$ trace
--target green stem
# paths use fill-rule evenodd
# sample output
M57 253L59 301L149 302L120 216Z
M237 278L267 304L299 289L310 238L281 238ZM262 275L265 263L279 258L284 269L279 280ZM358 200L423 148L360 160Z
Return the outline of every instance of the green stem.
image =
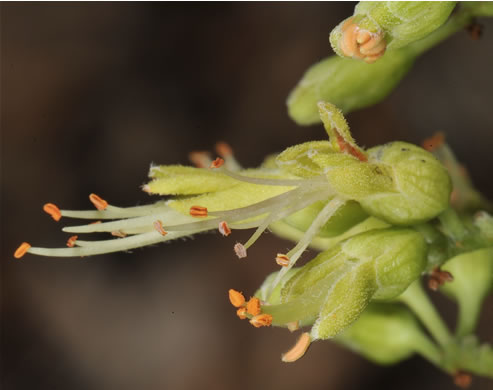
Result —
M443 347L447 346L452 340L452 336L449 331L422 288L419 279L412 284L408 288L398 299L408 305L421 321L437 342Z
M450 373L450 370L442 366L443 355L441 351L437 347L430 339L421 333L417 333L414 337L413 341L414 345L414 348L416 352L436 366Z
M455 331L457 338L461 338L467 335L472 333L476 327L481 307L481 304L476 301L472 302L468 299L459 299L459 306L458 321L456 331Z
M457 214L451 207L447 209L438 216L441 223L443 231L447 236L456 242L463 240L467 236L468 232L467 228L464 225Z

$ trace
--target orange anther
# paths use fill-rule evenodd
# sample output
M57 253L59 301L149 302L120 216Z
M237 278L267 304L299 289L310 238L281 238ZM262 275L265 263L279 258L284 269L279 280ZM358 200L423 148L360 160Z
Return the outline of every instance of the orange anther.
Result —
M247 257L247 251L245 247L240 243L236 243L234 247L234 249L235 253L239 259Z
M307 350L310 345L311 341L309 333L306 332L302 334L293 348L284 354L282 356L282 362L293 362L297 360L303 356Z
M337 135L337 141L338 145L340 148L341 152L344 152L349 154L359 159L360 161L365 162L368 160L366 155L363 154L363 153L353 146L348 142L336 131Z
M250 321L250 322L253 326L257 328L265 326L270 326L272 323L272 316L269 314L261 314L253 317Z
M192 206L189 212L191 216L198 217L207 217L208 215L208 211L206 207L198 206Z
M164 230L162 222L160 220L156 220L153 224L155 230L159 232L162 236L164 236L168 233Z
M223 141L216 143L215 148L216 151L221 157L226 158L233 155L233 152L231 146L225 142L221 142Z
M242 319L242 320L247 318L246 313L246 309L245 307L242 307L238 308L238 309L236 313L239 318Z
M43 210L52 217L55 221L59 221L61 218L62 217L60 209L54 204L52 203L48 203L43 206Z
M127 236L127 234L119 230L115 231L113 231L112 230L111 235L116 237L123 238Z
M458 387L464 388L468 388L472 382L472 378L470 374L461 371L457 371L453 376L454 382Z
M386 47L385 33L381 31L372 32L368 30L359 27L357 23L354 22L353 18L350 18L344 22L341 28L341 37L339 41L339 48L344 56L360 59L368 63L374 62L385 53Z
M31 246L29 243L25 242L23 242L17 249L14 254L14 257L18 259L25 255Z
M288 256L287 255L278 253L276 257L276 263L281 266L285 267L289 266L290 260Z
M233 289L230 289L228 293L229 293L229 298L232 305L236 307L242 307L245 303L245 299L242 293Z
M221 167L224 163L224 160L222 158L218 157L213 161L212 162L210 166L211 170L213 168L217 168Z
M231 234L231 230L228 225L225 221L223 221L219 223L219 227L218 229L220 233L224 236L228 236Z
M108 206L108 202L103 199L102 198L95 194L90 194L89 197L90 200L98 210L105 210Z
M191 162L198 168L206 168L208 164L211 160L209 153L204 151L193 151L189 153L188 157Z
M259 315L261 312L261 306L260 301L258 298L254 297L252 297L247 303L246 305L247 313L252 315L255 316Z
M445 137L443 133L442 132L438 132L431 137L424 140L422 144L423 148L431 152L443 145L445 141Z
M100 220L96 221L94 221L89 224L99 224L103 222Z
M71 248L75 246L75 241L76 241L78 237L79 236L75 235L73 236L72 236L68 239L66 243L67 247Z

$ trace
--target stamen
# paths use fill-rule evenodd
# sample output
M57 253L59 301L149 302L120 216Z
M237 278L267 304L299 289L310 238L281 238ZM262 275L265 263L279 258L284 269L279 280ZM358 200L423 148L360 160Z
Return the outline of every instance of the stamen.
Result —
M198 229L185 232L170 232L164 237L154 230L145 233L133 235L125 238L94 241L89 241L77 240L77 246L73 248L49 248L33 247L29 248L29 253L43 256L58 257L65 257L88 256L121 251L126 251L145 246L152 245L157 243L171 240L201 232L207 229Z
M211 163L209 168L214 169L212 168L217 168L221 167L224 163L224 160L222 158L218 157Z
M215 149L219 156L221 156L225 161L225 166L229 169L233 171L239 171L243 168L241 166L235 158L233 154L233 151L229 144L228 144L224 142L219 142L215 144Z
M231 234L231 230L228 225L226 221L223 221L219 223L219 227L218 229L220 233L224 236L228 236Z
M309 333L305 332L300 337L294 347L290 350L282 355L282 362L293 362L297 360L303 356L307 350L310 345L311 341Z
M24 242L15 250L14 257L18 259L24 256L31 247L30 243Z
M108 202L103 199L97 195L92 193L92 194L88 195L90 200L99 211L105 210L108 206Z
M155 229L156 230L163 236L164 236L168 233L164 230L162 221L158 220L154 222L153 225Z
M247 303L246 305L247 313L252 315L255 316L259 315L261 312L261 306L260 301L258 298L254 297L252 297Z
M281 266L285 267L289 266L290 260L288 256L287 255L278 253L276 257L276 263Z
M246 313L246 309L245 307L242 307L238 308L238 309L236 313L239 318L242 319L242 320L247 318Z
M191 162L198 168L205 168L209 166L211 164L212 160L210 157L209 153L204 151L193 151L189 153L188 157Z
M253 326L257 328L265 326L270 326L272 323L272 316L269 314L261 314L253 317L250 321L250 322Z
M208 211L206 207L198 206L192 206L189 212L191 216L196 217L207 217L208 215Z
M72 236L68 239L66 243L67 247L72 248L75 246L75 243L78 237L79 236L76 235Z
M356 38L357 43L361 45L367 42L371 39L371 33L369 32L371 31L359 29L357 33Z
M247 252L244 246L240 243L236 243L234 247L235 254L236 254L239 259L247 257Z
M100 224L103 222L100 220L96 221L94 221L88 224L92 225L99 224Z
M43 210L52 217L55 221L59 221L61 219L62 215L60 210L55 204L51 203L48 203L43 206Z
M233 289L231 289L228 291L229 295L229 299L231 303L234 307L240 307L244 306L245 302L245 299L242 293Z
M119 238L124 238L128 235L120 230L115 230L117 231L113 231L112 230L111 235Z

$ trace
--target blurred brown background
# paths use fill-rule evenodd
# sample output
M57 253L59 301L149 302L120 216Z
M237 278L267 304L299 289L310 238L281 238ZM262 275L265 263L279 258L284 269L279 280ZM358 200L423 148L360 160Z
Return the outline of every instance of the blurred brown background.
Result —
M184 241L123 253L80 259L59 260L28 255L16 262L11 254L22 241L49 246L63 246L67 236L40 208L48 201L72 209L92 208L86 196L93 191L116 205L129 206L152 201L138 187L145 182L149 163L187 163L188 151L210 149L218 139L230 142L244 166L258 165L264 156L293 144L327 137L321 126L300 128L286 116L285 97L309 65L331 53L327 34L341 20L351 14L354 3L120 4L28 4L1 4L1 91L2 353L2 389L294 389L453 389L452 380L418 357L389 368L376 366L329 342L317 342L303 359L292 365L281 364L280 355L294 343L296 336L282 329L256 329L238 320L227 298L227 290L233 287L252 294L267 273L277 269L272 256L291 245L269 234L258 240L246 262L236 259L231 246L249 235L237 233L227 238L208 234ZM420 59L398 89L383 103L348 116L358 143L369 146L397 139L418 143L438 130L443 130L460 159L467 165L477 186L493 199L491 174L493 142L492 79L493 22L481 21L486 26L481 41L474 41L463 31ZM483 340L493 342L493 301L487 300L479 331ZM454 319L454 305L434 295L447 318ZM493 381L475 379L471 389L493 389Z

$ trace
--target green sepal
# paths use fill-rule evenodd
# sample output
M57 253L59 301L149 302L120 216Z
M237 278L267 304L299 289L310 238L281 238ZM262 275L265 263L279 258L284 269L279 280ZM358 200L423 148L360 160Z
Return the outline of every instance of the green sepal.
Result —
M393 170L386 164L363 162L348 154L339 153L337 154L320 154L313 156L313 161L324 168L325 173L330 185L338 195L344 198L355 200L359 202L370 197L387 193L397 193L393 180Z
M409 225L424 222L435 217L448 207L452 187L450 178L446 170L432 154L417 146L402 142L395 142L372 148L368 150L369 159L370 163L387 165L392 172L392 180L396 192L378 193L359 200L363 208L370 214L395 225Z
M238 184L237 181L226 175L213 170L177 165L167 165L163 166L152 166L149 172L149 177L154 179L147 184L146 190L151 194L168 195L193 195L219 191Z
M188 214L191 207L196 206L206 207L209 212L237 209L251 205L276 196L294 188L287 186L277 186L261 185L233 180L236 184L228 188L218 191L191 197L173 199L167 203L170 207L184 214ZM246 171L240 172L246 176L266 178L285 178L286 176L277 175L253 174L254 170L251 172Z
M426 246L421 235L413 230L408 229L388 228L359 234L340 243L323 252L305 265L285 283L280 292L280 304L264 306L263 312L273 315L273 325L283 325L295 321L306 323L315 322L311 334L312 340L334 337L357 319L372 298L387 299L394 298L407 288L421 273L425 264Z
M320 154L331 154L335 152L334 148L329 141L312 141L292 146L286 149L276 157L276 164L282 171L299 177L307 178L321 175L325 172L318 164L313 161L313 156Z

